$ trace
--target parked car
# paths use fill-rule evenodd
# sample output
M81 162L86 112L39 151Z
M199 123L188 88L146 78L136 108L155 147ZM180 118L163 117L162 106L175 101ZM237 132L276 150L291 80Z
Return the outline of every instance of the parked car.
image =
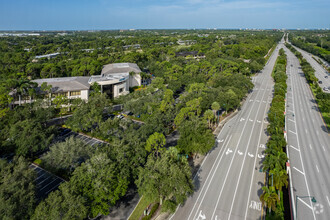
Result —
M322 84L322 81L318 81L319 84Z
M116 116L117 118L122 119L125 117L121 114L120 114Z
M325 91L329 91L329 89L325 87L323 87L324 92Z
M323 77L328 78L328 76L325 76Z

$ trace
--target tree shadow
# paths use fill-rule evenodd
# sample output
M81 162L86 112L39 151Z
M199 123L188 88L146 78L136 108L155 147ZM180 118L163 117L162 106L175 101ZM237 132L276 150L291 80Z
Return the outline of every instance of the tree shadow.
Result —
M327 126L323 125L321 127L324 132L329 133L329 128Z

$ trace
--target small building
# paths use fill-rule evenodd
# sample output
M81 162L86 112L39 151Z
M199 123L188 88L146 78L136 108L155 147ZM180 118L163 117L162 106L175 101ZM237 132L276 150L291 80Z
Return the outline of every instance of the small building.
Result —
M91 76L89 80L89 84L96 82L101 86L101 92L107 94L111 97L117 97L121 95L129 94L129 88L132 87L141 86L141 78L140 73L141 71L137 64L131 63L115 63L113 64L109 64L104 66L102 70L101 75L97 75Z
M42 95L41 86L44 83L51 86L50 94L46 94L52 97L52 99L59 95L63 95L70 99L79 98L83 100L88 101L90 90L91 85L96 82L97 84L101 86L101 92L106 93L109 97L113 98L117 97L121 95L125 95L129 93L129 88L132 87L141 86L141 77L140 75L141 71L137 64L131 63L116 63L110 64L104 66L100 75L68 77L50 78L31 80L39 85L38 86L35 91L40 95ZM21 101L15 95L15 90L9 94L15 98L12 104L16 105L20 104L29 103L33 102L32 98L27 96L21 97Z

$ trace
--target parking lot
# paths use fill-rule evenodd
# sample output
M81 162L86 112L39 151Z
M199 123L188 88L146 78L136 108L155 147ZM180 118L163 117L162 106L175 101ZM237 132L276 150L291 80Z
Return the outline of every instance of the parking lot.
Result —
M87 144L91 145L92 146L98 147L107 143L103 141L95 138L90 137L86 135L77 133L72 131L72 130L65 128L60 128L60 133L57 139L59 140L57 141L63 141L67 138L72 136L78 138L82 140Z
M40 200L45 199L49 193L57 189L61 183L65 181L65 180L59 177L54 175L43 169L34 164L31 164L30 167L32 169L37 173L37 177L35 180L37 190L35 191L37 192L36 195L37 199Z

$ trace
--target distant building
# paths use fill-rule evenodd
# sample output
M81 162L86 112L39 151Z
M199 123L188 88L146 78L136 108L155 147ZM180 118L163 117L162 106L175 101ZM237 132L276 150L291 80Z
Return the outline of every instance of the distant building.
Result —
M200 53L197 51L181 51L183 52L178 52L174 53L176 54L176 57L187 57L185 58L191 57L197 59L205 58L205 54L204 53Z
M42 92L40 88L43 83L47 83L47 85L51 85L52 88L49 95L53 98L60 95L64 95L69 99L81 98L83 100L87 101L89 97L90 90L91 85L95 82L101 86L101 92L106 93L109 97L113 98L117 97L121 95L125 95L129 93L129 88L132 87L141 86L141 78L140 73L141 71L137 64L131 63L116 63L110 64L104 66L100 75L86 76L68 77L50 78L31 80L38 84L37 93L42 94ZM30 97L22 97L21 104L33 102ZM14 96L15 98L12 104L17 105L19 104L19 100L15 96L15 92L11 92L10 95Z
M35 59L48 58L48 59L53 58L61 54L58 52L56 53L49 54L43 55L41 55L35 56Z

